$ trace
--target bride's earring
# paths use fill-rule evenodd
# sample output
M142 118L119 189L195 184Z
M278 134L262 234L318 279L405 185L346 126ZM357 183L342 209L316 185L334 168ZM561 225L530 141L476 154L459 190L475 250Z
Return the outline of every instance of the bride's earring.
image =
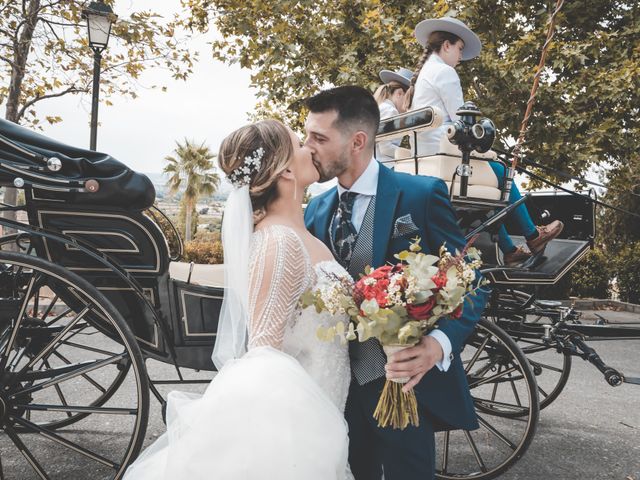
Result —
M294 181L294 201L297 201L297 180L295 176L293 177Z

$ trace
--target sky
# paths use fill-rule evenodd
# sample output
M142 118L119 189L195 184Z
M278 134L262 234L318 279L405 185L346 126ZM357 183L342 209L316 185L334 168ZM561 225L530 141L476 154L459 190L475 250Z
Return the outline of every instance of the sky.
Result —
M153 173L161 172L164 166L164 157L172 153L176 140L193 139L199 142L205 141L216 153L223 138L233 130L248 123L248 115L256 103L256 91L250 87L250 71L235 65L228 65L213 60L210 46L206 44L213 39L215 33L210 32L192 39L191 48L200 51L200 60L194 67L193 72L186 82L173 80L168 72L162 69L149 70L142 75L137 99L111 98L113 106L100 105L97 150L107 152L136 171ZM37 110L42 119L46 115L61 115L64 122L54 125L44 124L43 134L74 146L89 148L90 99L68 95L57 99L52 99L41 102ZM125 19L134 11L150 9L164 15L170 15L179 9L179 0L150 1L146 0L117 0L114 6L114 12ZM146 87L154 84L167 85L167 92Z

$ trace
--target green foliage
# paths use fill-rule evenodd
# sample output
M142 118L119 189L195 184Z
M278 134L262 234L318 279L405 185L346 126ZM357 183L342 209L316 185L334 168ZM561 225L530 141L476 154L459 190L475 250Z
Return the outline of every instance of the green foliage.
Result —
M416 65L422 50L413 37L413 28L421 19L451 15L465 21L482 39L484 48L480 58L463 64L459 69L467 99L476 101L485 114L496 121L503 139L517 135L546 33L552 3L536 0L516 0L511 2L467 0L423 2L399 0L340 0L329 2L283 0L275 2L260 0L183 0L192 12L191 27L204 29L212 23L223 37L213 43L215 58L255 70L252 79L262 98L258 115L278 115L299 121L302 108L297 102L327 85L358 84L372 89L379 83L378 72L383 68ZM640 122L637 110L640 100L640 52L637 47L640 30L640 5L631 1L608 0L596 2L566 2L558 18L558 28L551 47L530 126L527 150L549 165L578 173L606 158L617 163L627 157L637 137Z
M494 120L499 132L497 144L505 145L518 134L555 3L538 0L436 0L429 2L402 0L337 0L333 1L297 0L182 0L191 13L190 28L204 31L211 26L222 35L213 42L213 58L252 69L252 80L261 97L255 117L274 117L287 120L290 125L301 127L305 112L300 101L322 88L333 85L358 84L373 90L379 84L378 73L383 68L416 67L422 49L412 36L415 26L421 19L455 15L477 32L484 44L481 56L458 67L466 99L475 101L485 115ZM634 0L566 1L557 18L557 28L549 50L529 125L524 154L545 165L577 175L584 174L592 167L606 163L610 166L611 189L607 199L620 206L630 207L640 213L640 197L630 197L627 192L634 184L640 194L640 157L637 146L640 133L640 3ZM640 223L624 215L607 212L605 225L617 246L640 239ZM531 181L532 188L541 186L540 182Z
M224 258L222 244L220 240L214 241L213 242L207 241L194 240L186 243L185 248L184 261L202 264L221 264L224 262Z
M173 258L179 252L180 248L180 243L181 237L176 236L175 232L170 224L168 219L157 213L153 212L156 215L153 215L149 212L144 212L148 217L157 224L167 241L169 249L170 254ZM178 230L178 236L180 231L176 225L176 230ZM157 203L155 205L157 208Z
M611 254L607 254L600 248L597 247L592 250L568 273L558 282L555 285L541 288L539 293L541 298L550 299L565 299L570 296L582 298L594 298L605 299L610 297L610 283L614 273L614 265L615 261L611 259Z
M620 299L624 301L636 304L640 304L640 241L625 247L621 252L618 258L617 265L617 279Z
M636 146L636 152L629 152L626 165L622 164L608 172L608 190L603 200L608 203L621 207L628 211L640 214L640 166L640 155ZM600 208L598 218L599 231L606 232L606 244L613 252L618 252L627 245L640 241L640 218L634 218L625 213L609 209Z
M169 174L168 186L171 194L175 194L182 190L181 213L184 208L184 221L181 225L181 231L185 231L185 238L188 242L197 229L197 212L195 212L195 206L200 195L209 196L214 194L220 182L220 176L213 171L214 167L212 160L215 156L204 142L198 145L193 141L185 139L184 143L176 142L175 156L164 157L167 163L162 172Z
M595 248L571 270L570 277L571 286L569 295L584 298L609 298L610 294L609 284L613 273L613 267L611 258L601 249Z
M79 0L54 1L50 0L27 0L21 1L1 0L0 6L0 104L6 103L6 119L36 127L43 119L52 124L63 120L58 116L39 118L34 107L40 101L69 94L87 94L91 92L93 66L93 55L88 45L86 21L82 19L82 11L90 2ZM164 19L156 12L139 10L126 17L121 15L113 26L108 48L103 52L100 99L108 105L114 97L136 98L139 77L147 68L166 68L174 78L185 80L191 72L195 56L186 46L187 35L179 34L181 21L177 18ZM114 0L106 0L113 7Z

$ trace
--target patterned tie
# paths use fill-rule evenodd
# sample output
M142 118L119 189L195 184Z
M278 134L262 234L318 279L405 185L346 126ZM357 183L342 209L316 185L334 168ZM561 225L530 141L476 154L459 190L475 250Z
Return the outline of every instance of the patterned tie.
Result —
M353 192L343 192L340 198L338 208L339 220L335 232L335 237L334 244L339 257L340 263L347 269L353 253L353 248L357 239L357 232L351 220L354 202L358 194Z

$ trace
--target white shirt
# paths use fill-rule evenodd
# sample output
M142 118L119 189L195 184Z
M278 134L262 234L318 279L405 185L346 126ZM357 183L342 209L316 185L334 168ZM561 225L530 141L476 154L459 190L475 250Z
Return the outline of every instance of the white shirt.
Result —
M372 197L376 195L379 175L379 164L373 157L366 169L348 190L338 183L337 190L339 198L345 191L354 192L358 194L354 202L351 221L357 232L359 232ZM452 347L450 341L444 332L436 329L428 334L435 338L441 346L443 351L443 359L435 364L438 369L446 372L450 367L452 356L451 357Z
M445 135L448 124L459 118L455 113L464 103L463 94L459 77L455 69L444 62L437 53L432 53L421 69L415 84L415 90L410 110L431 106L439 108L443 113L445 118L442 126L436 129L418 134L418 155L432 155L438 152L441 138Z
M392 141L388 139L387 141L379 142L376 146L376 159L381 162L385 163L395 159L395 150L400 143L399 140ZM400 114L393 102L389 99L388 99L379 104L380 118L381 120L395 116Z

